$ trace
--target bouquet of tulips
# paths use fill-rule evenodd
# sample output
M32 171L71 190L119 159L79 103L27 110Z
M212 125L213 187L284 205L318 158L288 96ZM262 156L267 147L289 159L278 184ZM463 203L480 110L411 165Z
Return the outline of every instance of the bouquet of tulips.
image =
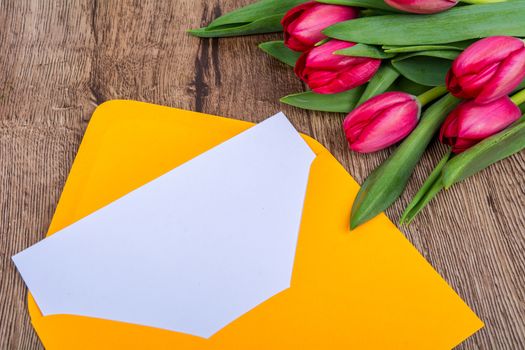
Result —
M263 51L294 68L295 73L311 90L281 98L283 103L306 109L348 113L342 126L351 150L362 153L374 152L400 143L388 159L371 173L362 186L353 205L350 226L354 228L379 214L399 198L423 153L436 134L449 149L408 206L400 223L409 223L434 196L442 190L525 148L525 119L522 115L525 103L525 43L521 38L525 37L525 0L353 0L263 0L217 18L205 28L190 30L191 34L202 37L220 37L284 31L284 40L259 44Z

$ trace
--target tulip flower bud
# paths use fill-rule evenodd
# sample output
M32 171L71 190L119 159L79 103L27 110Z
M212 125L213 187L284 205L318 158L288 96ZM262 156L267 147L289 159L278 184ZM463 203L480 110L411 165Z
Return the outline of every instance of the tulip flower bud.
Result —
M288 11L281 22L284 29L284 41L286 46L292 50L303 52L309 50L318 42L326 38L325 34L322 34L322 30L336 23L352 19L358 17L358 10L354 7L324 4L312 1L297 6Z
M350 147L352 150L363 153L375 152L390 146L405 138L418 124L421 108L419 101L415 96L402 92L387 92L372 98L361 105L348 114L343 123L343 128Z
M461 103L456 109L452 111L445 121L441 128L439 137L441 142L451 146L454 153L461 153L484 139L493 135L504 129L521 117L521 111L509 97L505 96L486 104L480 104L472 100Z
M351 47L355 45L354 43L336 40L332 40L320 46L314 48L302 54L297 61L295 67L295 74L306 83L314 92L322 94L332 94L341 92L352 89L369 81L377 71L381 64L381 60L364 57L354 57L334 54L335 51Z
M487 103L507 95L515 89L525 77L525 42L519 39L507 36L494 36L477 41L456 58L447 76L447 87L454 96L467 99L474 99L479 103Z
M394 8L407 12L419 14L431 14L441 12L455 6L458 2L458 0L384 0L388 5Z

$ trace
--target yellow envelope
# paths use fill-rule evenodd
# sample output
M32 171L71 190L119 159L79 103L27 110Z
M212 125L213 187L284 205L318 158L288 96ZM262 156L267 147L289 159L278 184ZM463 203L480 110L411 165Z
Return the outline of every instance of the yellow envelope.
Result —
M208 339L150 327L72 315L43 316L30 294L28 307L32 322L46 349L227 349L260 350L295 349L451 349L483 326L479 319L432 268L387 217L382 215L352 232L348 230L350 208L359 186L324 147L308 136L303 137L317 156L312 164L294 265L291 287L266 301L231 323ZM109 101L98 107L91 120L72 168L49 230L50 235L73 223L207 150L249 128L251 123L133 101Z

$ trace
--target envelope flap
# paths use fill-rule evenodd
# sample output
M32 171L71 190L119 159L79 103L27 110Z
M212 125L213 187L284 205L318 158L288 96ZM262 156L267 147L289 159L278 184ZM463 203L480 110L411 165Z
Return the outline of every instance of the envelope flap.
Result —
M43 317L30 296L29 308L33 323L44 344L49 348L106 349L127 348L235 349L392 349L450 349L481 327L482 323L384 215L352 232L348 232L348 218L352 202L359 187L337 161L319 143L307 138L307 142L318 156L313 163L306 196L305 206L290 289L265 302L227 326L209 339L201 339L186 334L104 320L66 315ZM250 127L249 123L130 101L112 101L98 108L89 126L70 174L49 232L54 232L76 221L162 174Z

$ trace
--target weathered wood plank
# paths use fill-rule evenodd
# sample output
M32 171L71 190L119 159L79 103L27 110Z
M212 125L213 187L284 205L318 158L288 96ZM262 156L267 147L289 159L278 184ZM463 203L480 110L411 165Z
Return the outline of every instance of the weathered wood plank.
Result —
M255 47L259 42L278 38L278 35L224 39L197 39L186 35L185 29L201 26L222 13L252 1L248 0L108 1L86 0L62 1L34 1L2 0L0 4L0 318L0 349L37 349L42 347L30 325L26 310L25 289L10 260L10 256L43 238L83 133L95 106L109 99L133 99L253 121L259 121L280 110L284 110L299 130L315 137L333 153L359 182L388 155L389 151L363 156L348 151L341 130L342 115L302 111L279 103L279 97L304 89L288 67L269 58ZM459 349L525 349L525 220L524 216L525 200L524 180L525 156L523 152L444 193L409 227L402 229L418 249L458 292L486 323L486 328L461 345ZM405 195L386 213L396 221L404 208L444 149L435 143L419 166Z

